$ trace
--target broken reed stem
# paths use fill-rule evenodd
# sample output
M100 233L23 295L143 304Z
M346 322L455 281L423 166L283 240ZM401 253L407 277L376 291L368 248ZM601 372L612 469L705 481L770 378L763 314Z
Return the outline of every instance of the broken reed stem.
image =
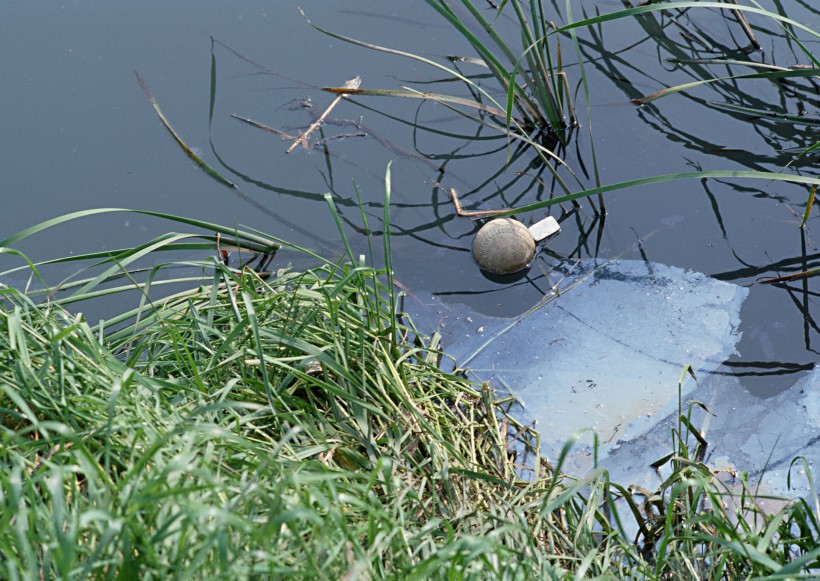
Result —
M301 143L306 149L308 148L307 139L310 134L318 127L335 107L342 99L348 97L348 93L342 93L334 99L330 105L314 123L304 132L300 132L298 137L294 138L293 142L287 150L286 154L291 153ZM344 85L344 89L355 89L359 87L361 83L361 78L357 76L352 79L347 81Z
M449 194L453 202L455 209L457 215L463 217L483 217L496 215L507 210L495 210L473 211L467 211L463 210L460 203L455 189L450 187Z
M756 38L748 21L742 11L737 9L730 9L735 16L739 24L749 40L752 47L755 51L761 51L762 47ZM724 0L724 2L737 5L737 0Z

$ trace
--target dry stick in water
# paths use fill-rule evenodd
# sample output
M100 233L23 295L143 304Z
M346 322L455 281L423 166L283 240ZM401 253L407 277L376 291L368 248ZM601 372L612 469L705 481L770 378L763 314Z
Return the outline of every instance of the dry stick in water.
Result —
M454 188L450 188L449 193L454 205L455 209L457 215L463 217L482 217L495 215L505 211L504 209L496 210L473 211L463 210Z
M300 132L300 134L286 151L287 154L291 153L299 144L303 144L306 149L308 148L307 139L310 134L318 127L332 110L340 101L342 99L348 97L347 93L340 94L322 114L304 133ZM361 85L361 80L359 76L357 76L345 83L343 88L348 89L356 89Z
M748 21L742 11L737 9L730 9L737 19L742 29L746 35L753 49L757 51L762 50L762 47L758 41ZM737 0L724 0L725 2L737 5Z

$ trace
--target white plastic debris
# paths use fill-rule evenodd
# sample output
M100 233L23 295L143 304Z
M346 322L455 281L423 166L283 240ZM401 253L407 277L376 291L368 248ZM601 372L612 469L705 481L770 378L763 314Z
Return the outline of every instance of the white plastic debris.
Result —
M529 231L537 243L560 232L560 226L555 218L550 215L529 227Z

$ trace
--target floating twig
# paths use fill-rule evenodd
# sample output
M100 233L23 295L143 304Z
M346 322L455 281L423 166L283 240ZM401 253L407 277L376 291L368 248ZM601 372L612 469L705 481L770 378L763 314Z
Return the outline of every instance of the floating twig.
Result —
M761 284L772 284L790 282L815 276L820 275L820 268L813 268L815 269L805 270L793 274L772 278L764 279L757 281Z
M308 147L307 138L322 122L333 109L342 99L347 97L348 93L341 93L336 98L315 122L304 132L300 132L299 136L295 138L293 142L286 152L288 154L292 152L300 143L307 149ZM361 83L361 78L357 76L349 80L344 85L343 89L357 89Z
M454 205L455 209L457 215L463 217L481 217L492 216L506 211L508 210L495 210L473 211L467 211L463 210L460 203L455 189L450 187L449 193Z
M755 51L759 51L763 48L758 41L748 21L742 11L738 9L730 9L735 16L744 33L745 33L752 47ZM737 0L724 0L724 2L737 5Z

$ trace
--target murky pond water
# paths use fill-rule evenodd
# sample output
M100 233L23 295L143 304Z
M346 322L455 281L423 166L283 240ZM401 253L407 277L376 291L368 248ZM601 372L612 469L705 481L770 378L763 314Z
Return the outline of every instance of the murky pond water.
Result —
M326 145L286 153L289 142L235 119L234 114L294 135L306 128L335 98L319 88L360 76L363 87L390 89L406 86L470 96L459 83L437 83L445 74L417 61L350 45L315 31L292 3L240 0L233 2L16 3L2 8L0 39L2 76L0 162L6 211L0 215L1 236L57 215L90 207L140 208L257 228L328 256L340 255L342 246L322 194L331 191L356 251L367 251L359 195L371 229L381 231L384 170L393 161L391 217L397 279L413 293L434 295L438 305L478 317L517 317L549 293L561 268L578 260L639 260L697 278L705 291L720 280L746 292L732 340L715 351L725 361L719 372L743 406L731 415L759 422L758 408L812 382L818 339L815 278L777 286L753 284L761 280L817 266L816 218L799 228L808 188L763 180L685 180L607 193L605 222L585 203L551 210L562 223L562 234L541 248L529 272L505 281L482 275L469 255L475 223L455 216L446 189L456 187L466 207L485 209L523 206L560 192L530 150L508 149L505 139L438 104L410 99L358 97L339 103L317 135ZM812 80L773 82L762 80L712 83L637 108L629 100L703 75L726 76L727 68L673 63L669 60L727 56L744 59L738 48L749 43L734 20L715 10L616 21L578 32L590 98L588 115L574 50L567 36L561 39L569 85L578 98L580 126L563 155L585 188L611 183L674 172L716 169L778 171L791 162L790 170L817 177L817 155L794 156L818 139L818 91ZM363 41L418 54L451 67L447 55L474 55L466 43L423 2L363 1L352 4L310 0L298 4L315 24ZM25 240L18 247L36 259L133 245L169 229L169 224L128 215L105 215ZM135 79L135 69L143 76L175 130L240 189L228 189L197 168L162 127ZM766 19L749 16L764 50L751 59L785 67L810 64ZM635 306L633 326L650 341L671 324L663 306ZM820 29L820 14L813 2L794 1L784 7L791 18ZM562 364L584 376L600 362L592 347ZM805 122L751 116L730 109L735 104L805 117ZM576 16L621 9L621 1L575 2ZM715 314L705 303L680 318L683 325ZM681 347L680 364L705 338L694 331ZM562 2L544 3L557 23L566 22ZM514 24L503 16L497 22L503 34L516 39ZM628 351L619 356L626 374L639 356ZM765 424L773 443L783 423L773 418ZM458 68L468 75L483 75L483 70L463 62ZM281 252L277 263L302 260L298 253ZM554 334L556 322L547 318L536 323ZM605 409L618 397L597 392ZM487 78L480 81L502 101L504 97ZM450 337L455 350L466 337ZM780 2L763 2L770 9L784 8ZM609 295L606 305L626 304Z

